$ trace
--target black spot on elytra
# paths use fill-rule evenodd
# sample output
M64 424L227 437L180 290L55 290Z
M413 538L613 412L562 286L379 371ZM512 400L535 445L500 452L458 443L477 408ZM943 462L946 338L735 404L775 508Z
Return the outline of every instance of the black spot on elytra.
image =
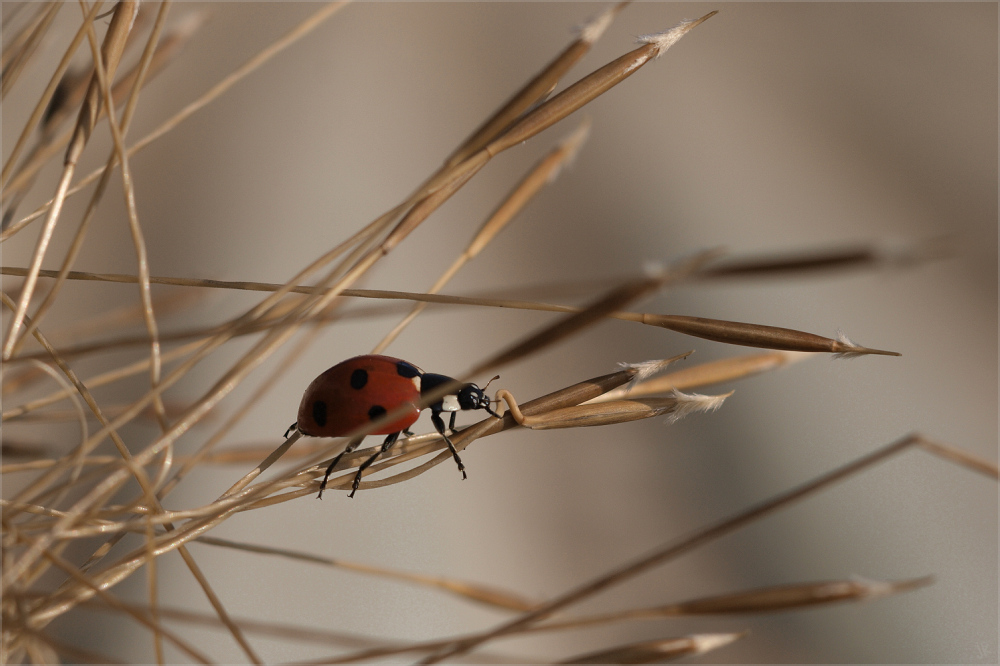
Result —
M368 372L365 370L360 368L353 371L350 378L350 384L353 389L360 390L368 383Z
M368 411L368 415L371 421L381 417L387 413L387 411L384 406L378 405L373 405Z
M416 367L409 363L404 361L398 361L396 365L397 372L400 376L406 378L412 378L417 376L421 373Z
M315 401L312 406L312 411L313 419L317 426L324 427L327 421L327 406L325 402L321 401Z

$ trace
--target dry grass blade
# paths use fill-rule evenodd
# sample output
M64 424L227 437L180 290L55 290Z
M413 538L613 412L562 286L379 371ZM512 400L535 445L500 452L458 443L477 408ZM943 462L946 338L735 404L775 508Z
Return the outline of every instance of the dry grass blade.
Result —
M502 389L497 395L508 402L515 419L519 424L532 429L541 430L610 425L666 415L671 423L691 413L706 411L716 411L730 394L712 396L681 393L675 389L673 397L605 401L554 410L535 417L524 417L508 392Z
M129 470L134 474L136 480L148 487L148 480L142 467L130 463L131 457L124 442L113 429L108 428L109 422L104 416L100 408L88 389L56 352L37 328L33 334L83 399L94 414L109 433L119 452L129 466ZM29 497L50 482L62 469L54 468L14 495L18 499ZM80 444L69 458L64 458L62 464L71 464L80 459L90 451L86 446L89 438ZM4 293L0 291L0 298L5 306L12 308L14 302Z
M678 370L656 378L646 380L608 393L595 399L594 402L603 402L627 397L632 398L665 393L674 390L684 390L741 379L782 368L787 365L811 357L806 353L777 351L773 352L732 357L709 362Z
M897 352L877 350L859 346L842 335L836 340L796 330L764 325L693 317L616 311L612 307L603 316L665 328L696 337L732 344L802 352L823 352L845 357L872 354L899 356ZM472 298L432 294L379 290L343 289L338 292L326 292L329 299L334 295L395 300L410 300L428 303L455 304L561 312L580 313L580 308L524 301ZM150 277L150 283L219 288L314 294L324 292L323 288L250 282L233 282L180 278ZM126 338L61 350L67 356L110 348L120 348L125 345L144 343L145 338ZM83 273L74 271L68 274L69 279L135 283L138 279L132 275ZM25 275L27 269L4 266L0 271L7 275ZM741 371L737 366L728 370L719 365L705 370L724 374ZM769 357L763 356L756 360L747 360L748 364L770 365ZM203 330L167 338L172 339L202 335L211 331ZM39 277L54 277L53 271L40 271ZM28 354L12 360L34 358Z
M428 290L429 295L438 293L464 265L477 256L487 244L495 238L506 225L541 189L544 185L553 181L565 163L571 161L585 140L589 129L589 122L585 122L569 137L536 164L486 221L474 237L466 249ZM380 341L371 352L374 354L381 353L427 305L426 301L416 304L407 316Z
M239 363L214 384L212 388L165 433L144 450L135 455L132 463L142 466L150 462L207 413L271 352L291 335L291 331L282 331L268 335L248 353L245 360ZM3 579L4 590L8 588L40 557L42 553L62 531L69 529L82 514L103 501L127 480L127 474L119 470L110 474L77 501L64 518L60 519L51 531L33 542L17 560L4 570ZM171 373L159 386L149 392L124 414L103 428L84 443L84 448L96 446L114 428L131 419L153 400L163 390L178 380L201 358L222 343L226 339L222 336L199 348L198 353ZM141 565L145 558L145 550L127 557L123 563L105 573L107 580L120 580ZM197 529L189 529L186 534L170 534L176 549L199 533ZM45 612L51 616L65 611L71 604L54 604ZM228 515L228 510L215 520L220 521ZM200 529L208 529L213 525L205 524ZM234 627L234 636L239 636Z
M84 384L94 388L107 385L144 371L148 369L150 362L148 358L136 362L87 379ZM3 420L12 419L67 398L69 394L63 390L27 403L3 413ZM182 357L201 347L203 341L197 341L170 351L163 355L163 360L167 361Z
M6 231L13 219L21 200L31 188L38 173L71 139L73 130L69 129L61 135L55 135L61 124L81 102L86 92L90 72L76 73L71 72L62 76L41 121L41 136L16 174L8 181L4 181L3 201L11 200L3 214L2 229ZM141 76L143 87L171 63L208 16L205 12L192 11L183 20L158 39L167 7L161 4L159 15L145 50L155 47L150 59L145 53L140 62L114 82L111 94L117 107L130 93ZM126 109L122 122L123 128L128 126L137 97L131 94L129 101L130 109ZM38 122L34 115L34 122L28 121L31 128ZM80 29L79 38L85 34L85 26ZM57 80L54 75L51 85ZM48 99L48 90L43 99Z
M688 32L718 12L714 11L696 20L685 20L670 30L639 39L645 42L642 46L606 65L587 76L525 115L484 149L493 155L524 141L561 120L632 75L648 62L662 54Z
M314 342L319 331L318 327L297 344L296 348L289 352L276 369L263 381L261 385L245 402L240 409L235 411L217 431L213 436L209 437L196 453L188 458L175 473L168 483L164 485L159 494L161 499L169 493L175 486L181 482L187 473L196 467L198 463L210 456L215 445L244 417L249 413L251 407L258 403L286 370L291 367L301 354ZM268 454L276 459L287 451L288 447L283 444L275 453ZM261 465L268 464L268 458ZM255 460L261 457L256 455ZM297 439L296 434L292 435Z
M300 625L257 621L247 618L238 618L236 621L245 632L258 634L285 641L295 641L358 648L370 648L375 645L381 646L392 645L392 647L376 647L371 652L390 654L399 654L414 651L405 647L401 647L398 642L372 638L350 633L306 628ZM163 617L174 621L197 625L204 627L218 628L222 626L218 619L208 614L176 608L162 607L161 612ZM112 608L103 604L96 600L91 600L82 605L88 609L103 612L119 612L117 608ZM479 659L469 660L484 663L512 662L521 664L524 660L501 659L488 654L482 654ZM119 602L119 606L140 610L145 607Z
M261 662L245 640L237 627L229 620L228 615L197 566L182 544L178 549L185 562L205 592L220 618L228 627L236 640L247 655L255 664ZM122 470L126 475L130 471L139 483L151 505L162 513L162 509L152 494L150 483L140 465L129 453L110 425L96 406L86 389L78 386L81 392L105 427L111 434L126 464L126 470ZM32 542L29 551L39 552L43 557L51 540L51 536ZM51 475L56 470L52 470L21 492L19 496L27 495L40 485L43 479ZM71 511L60 518L61 523L71 522L76 514ZM90 493L95 500L99 499L107 493L106 489L100 494ZM79 447L78 451L86 452L90 439ZM79 383L66 367L64 370L71 379ZM44 345L44 340L36 329L35 334ZM57 606L57 612L66 610ZM5 518L11 518L9 511ZM27 559L21 559L22 564ZM59 359L54 357L58 364ZM146 556L150 554L147 549Z
M483 148L531 106L548 95L573 65L589 51L591 46L601 37L617 15L628 3L620 1L586 23L580 31L579 37L545 67L507 102L479 127L445 162L445 168L454 167Z
M107 82L113 80L139 9L139 3L124 0L116 5L103 42L100 49L94 48L95 69L82 105L71 143L67 151L65 161L67 165L76 163L99 118L104 95L108 89ZM95 38L92 22L88 29L90 38Z
M734 633L695 634L681 638L667 639L630 644L606 650L576 656L558 663L569 664L633 664L658 663L707 653L725 646L747 635L746 632Z
M97 121L101 90L96 71L80 113L74 133L74 137L67 151L63 169L52 205L35 246L29 271L11 321L3 349L3 360L9 360L20 338L21 326L37 280L37 276L51 239L79 157ZM113 78L138 8L138 2L123 0L117 5L99 55L105 64L108 79Z
M51 4L47 5L42 3L18 3L4 13L2 54L0 54L0 68L6 68L13 59L17 58L41 22L46 20L46 15L52 9ZM27 8L33 8L34 14L23 21L23 25L17 27L18 15Z
M447 178L414 205L400 221L376 250L372 252L356 265L353 272L366 271L377 259L389 253L434 212L469 181L489 160L489 155L477 154L448 173Z
M876 581L861 579L842 581L828 581L764 588L700 599L667 606L660 609L664 614L677 615L775 612L793 608L849 601L864 601L909 591L930 585L934 577L926 576L902 581Z
M461 641L449 648L431 656L421 663L437 663L448 658L461 655L491 640L520 631L564 608L672 559L684 553L708 543L855 474L902 451L919 444L921 437L912 435L888 445L789 491L756 505L751 508L656 550L652 554L635 561L559 596L536 609L479 636Z
M886 351L861 347L842 336L836 340L792 329L764 325L687 316L647 314L643 316L643 322L695 337L731 344L780 350L807 352L826 352L845 356L873 354L880 355L901 356L898 352Z
M896 581L879 581L856 578L849 580L827 581L767 587L690 600L656 607L632 609L590 616L578 617L540 624L532 628L532 632L561 631L632 620L647 620L696 615L720 615L777 612L813 606L847 602L864 602L921 588L933 583L933 576Z
M289 46L303 37L347 4L348 0L341 2L330 2L281 38L251 58L239 68L223 79L197 100L189 104L183 109L130 147L126 153L130 157L166 134L196 112L223 94L238 82ZM11 226L0 235L0 241L5 240L32 221L43 215L57 203L61 204L58 198L54 198L26 217ZM78 192L99 177L103 169L97 169L86 176L64 195L69 196Z
M487 374L502 366L513 362L561 340L587 326L593 324L631 302L647 296L673 282L683 279L709 258L709 254L704 254L671 271L664 271L655 276L639 279L621 286L607 293L581 310L561 319L524 340L515 344L476 366L474 370L467 373L468 376Z
M38 641L24 646L36 663L82 663L105 664L126 664L126 662L98 652L82 649L52 638L42 632L26 627L17 627L26 640ZM50 661L52 656L56 657L56 661ZM60 655L69 659L62 659Z
M110 422L106 419L90 393L36 329L33 334L46 349L80 393L111 438L122 457L125 467L120 471L123 476L131 473L142 489L144 499L159 512L163 510L155 496L152 485L142 466L148 463L151 456L142 461L134 459ZM221 619L228 627L239 645L254 663L262 663L240 632L238 627L230 620L227 613L193 559L184 547L180 545L179 552ZM52 468L15 496L21 498L30 495L45 484L58 472L60 468ZM48 551L48 546L52 539L46 538L32 542L29 552L36 552L43 557ZM72 462L86 454L93 445L93 439L87 439L78 447L74 457L64 462ZM70 523L76 516L72 511L60 518L60 523ZM109 489L105 489L101 492L92 492L91 496L96 500L104 498ZM6 295L0 292L4 303L9 306L14 305ZM12 512L8 512L4 518L12 519ZM21 563L25 562L28 558L22 558ZM166 522L168 528L173 527ZM150 555L148 549L145 554Z
M328 558L286 549L269 547L204 536L195 540L200 543L250 552L277 556L376 576L426 586L453 594L461 598L495 608L518 611L525 611L535 607L537 603L507 591L479 584L443 577L418 574L336 558Z
M0 98L4 98L16 81L51 25L63 3L53 2L48 4L44 11L39 15L39 20L23 33L24 39L14 39L14 45L17 50L12 52L12 57L6 58L8 51L4 50L5 58L2 75L2 85L0 85Z
M120 125L115 122L115 100L106 97L100 111L107 116L115 145L80 223L72 243L66 254L55 282L35 311L35 325L39 324L54 301L80 251L89 226L110 180L116 160L122 164L122 179L129 225L137 255L138 283L140 287L141 313L150 337L152 363L150 369L152 384L157 384L160 371L160 357L157 326L153 314L153 305L149 285L149 274L146 248L138 218L130 166L124 154L123 141L136 107L139 92L146 80L155 52L155 48L170 8L171 2L162 2L157 17L140 62L130 76L129 96ZM95 70L103 91L111 82L99 66ZM162 427L166 425L162 406L159 401L154 405ZM100 66L100 57L95 48L95 62ZM31 331L30 326L26 330L25 337Z
M837 270L886 267L893 268L902 268L951 255L948 237L934 237L924 240L901 243L871 243L839 248L822 249L792 253L784 253L765 256L726 260L716 266L707 268L701 275L704 279L741 279L757 277L792 277L799 274L814 274Z
M47 549L45 556L54 565L73 579L92 589L95 595L111 607L125 612L137 622L170 641L177 648L199 663L207 664L213 661L173 632L160 625L155 619L148 618L145 613L141 613L121 603L111 595L98 587L85 575L78 570L76 566Z
M965 451L949 446L922 438L919 444L923 449L935 455L959 464L994 479L1000 479L1000 471L997 464Z
M344 632L310 629L297 625L262 622L242 617L234 619L244 632L258 634L283 640L309 642L330 645L337 645L361 648L385 642ZM162 617L169 620L218 629L224 627L217 617L210 614L164 606L159 610ZM81 605L89 610L108 613L119 612L119 608L113 608L101 603L95 598ZM118 601L120 607L140 611L145 610L145 606Z
M646 43L641 47L611 62L575 83L554 97L528 111L482 149L451 167L444 169L425 183L420 193L431 193L458 180L463 181L497 154L524 142L573 113L626 79L648 62L664 52L692 28L718 12L713 12L695 21L683 21L672 29L643 39Z
M111 97L110 88L115 66L104 71L101 54L92 40L96 80L103 97L105 111L120 164L128 220L136 255L143 316L150 339L150 381L154 390L159 382L161 371L161 360L158 328L153 311L152 296L150 290L148 261L145 241L138 218L131 168L125 150L123 135L154 51L155 44L170 6L170 2L162 2L160 8L158 20L145 50L126 113L125 124L120 127L115 118L114 101ZM162 432L167 430L167 423L162 398L157 395L152 404ZM138 2L134 8L124 7L130 13L129 29L123 33L126 39L131 32L131 24L138 10ZM116 10L116 15L123 7L123 2ZM109 32L113 29L115 24L113 19ZM168 449L167 458L173 454ZM108 49L111 54L116 52L112 49ZM52 291L61 283L57 282Z
M17 185L11 181L11 175L23 149L38 123L42 118L49 103L58 88L59 83L70 64L77 48L87 33L93 19L101 4L96 2L91 8L64 54L40 99L36 105L4 165L1 179L3 184L3 199L6 200L8 189L16 189Z
M148 550L147 578L148 582L148 596L151 619L154 625L154 651L157 662L161 666L166 663L163 650L163 635L159 628L160 622L158 584L158 565L154 554ZM145 535L147 547L152 545L155 534L152 521L147 521Z

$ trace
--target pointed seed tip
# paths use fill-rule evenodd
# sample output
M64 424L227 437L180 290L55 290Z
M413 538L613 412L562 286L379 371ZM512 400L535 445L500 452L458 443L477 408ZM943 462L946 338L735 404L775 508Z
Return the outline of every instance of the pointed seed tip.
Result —
M879 355L894 356L898 357L903 355L901 353L887 350L882 350L869 348L859 347L850 351L864 354Z

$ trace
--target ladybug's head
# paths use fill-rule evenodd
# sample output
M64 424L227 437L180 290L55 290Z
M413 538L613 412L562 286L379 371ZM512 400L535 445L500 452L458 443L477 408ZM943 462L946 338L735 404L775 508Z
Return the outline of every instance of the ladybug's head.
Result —
M466 384L457 392L457 397L459 405L462 410L473 410L482 409L494 416L498 416L490 407L491 401L489 397L485 392L485 386L482 390L475 384Z

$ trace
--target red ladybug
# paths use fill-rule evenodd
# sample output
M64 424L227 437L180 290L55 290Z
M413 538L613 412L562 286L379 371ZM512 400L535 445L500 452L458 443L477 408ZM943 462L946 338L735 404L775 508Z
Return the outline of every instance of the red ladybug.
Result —
M356 492L364 471L382 454L388 451L402 433L413 435L408 429L419 417L419 401L440 386L456 380L443 375L427 373L407 361L382 355L362 355L344 361L330 368L313 380L304 393L298 412L298 421L291 426L307 436L334 437L347 435L372 421L409 403L411 410L371 434L387 434L379 451L360 464L349 498ZM447 395L437 402L430 405L433 425L445 440L464 478L465 468L453 444L447 435L441 412L451 412L449 427L453 431L458 410L482 409L494 416L500 417L490 408L490 398L476 384L465 384L456 393ZM348 443L347 447L331 461L318 491L320 499L330 475L342 457L356 448L362 440L358 439Z

